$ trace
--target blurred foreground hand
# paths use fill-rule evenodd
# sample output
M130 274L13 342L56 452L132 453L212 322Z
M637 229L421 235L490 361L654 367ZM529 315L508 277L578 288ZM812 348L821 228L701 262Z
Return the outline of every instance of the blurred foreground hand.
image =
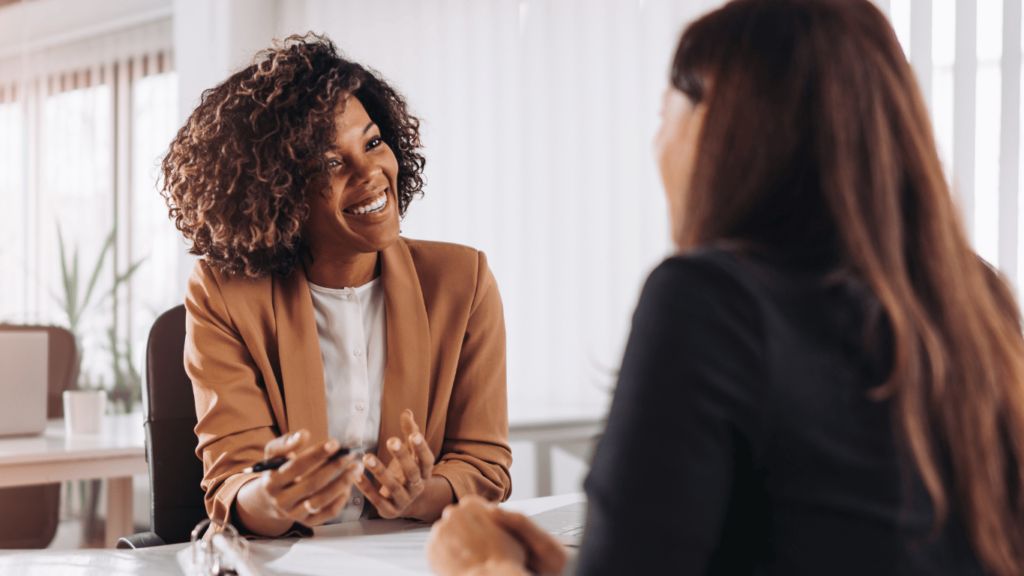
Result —
M433 570L443 576L520 576L532 572L542 574L560 574L568 561L568 553L563 546L522 514L505 511L479 497L471 496L445 509L440 520L434 525L426 547L427 556Z

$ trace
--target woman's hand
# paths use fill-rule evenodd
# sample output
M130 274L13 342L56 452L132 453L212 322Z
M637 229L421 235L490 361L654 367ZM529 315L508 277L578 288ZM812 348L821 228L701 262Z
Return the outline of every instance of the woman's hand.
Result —
M265 446L265 459L283 455L290 460L276 470L264 471L261 476L245 484L239 492L235 507L236 515L244 526L255 533L271 536L280 535L296 522L312 527L336 516L347 503L354 480L362 475L363 467L352 454L331 460L331 456L341 447L336 440L331 439L318 443L310 443L308 430L301 431L272 440Z
M563 545L523 514L507 511L492 505L490 509L492 519L511 534L525 546L527 554L526 564L530 571L537 574L559 574L564 570L569 558L569 553Z
M446 508L440 521L435 524L426 546L427 555L433 569L439 574L453 576L491 576L532 573L543 574L559 574L565 569L569 556L564 547L547 533L522 514L505 511L474 495L464 499L457 505Z
M426 546L426 553L432 569L442 576L519 576L527 574L526 565L527 551L523 544L494 519L496 507L475 496L470 496L445 509L439 522L434 524Z
M405 440L394 437L387 440L386 445L393 457L387 468L372 454L364 455L363 462L367 470L373 473L375 482L371 482L366 476L360 475L356 480L356 485L376 508L382 518L408 517L424 520L435 520L446 506L454 501L454 494L448 481L441 477L432 476L433 465L435 458L417 425L410 410L405 410L401 416L401 425Z

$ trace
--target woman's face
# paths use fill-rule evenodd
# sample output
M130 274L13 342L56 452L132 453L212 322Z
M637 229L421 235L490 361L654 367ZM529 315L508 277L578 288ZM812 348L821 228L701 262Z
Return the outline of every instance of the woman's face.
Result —
M307 224L307 238L315 257L348 256L381 251L396 241L399 234L399 214L396 188L398 169L397 159L390 148L380 137L380 129L369 117L360 101L350 96L345 103L344 110L335 117L336 140L326 156L329 168L330 184L323 192L311 194L309 200L311 212Z
M691 177L696 160L698 143L703 122L706 106L702 103L695 106L685 94L672 86L668 86L664 94L661 116L662 124L653 144L665 193L667 198L673 238L679 238L685 206L685 201L688 195Z

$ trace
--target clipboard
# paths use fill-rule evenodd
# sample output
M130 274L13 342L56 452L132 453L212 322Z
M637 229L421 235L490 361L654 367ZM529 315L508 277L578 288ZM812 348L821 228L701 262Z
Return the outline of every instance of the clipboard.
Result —
M190 545L176 555L178 563L186 576L269 576L256 562L250 561L250 549L248 541L242 537L234 526L219 520L206 519L200 522L192 531Z

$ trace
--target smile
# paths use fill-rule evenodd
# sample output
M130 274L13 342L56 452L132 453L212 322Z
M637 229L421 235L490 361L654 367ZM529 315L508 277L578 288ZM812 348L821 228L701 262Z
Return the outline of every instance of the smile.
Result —
M374 213L382 211L387 205L388 201L387 194L387 188L378 195L363 202L355 206L344 209L345 213L356 215L360 215Z

